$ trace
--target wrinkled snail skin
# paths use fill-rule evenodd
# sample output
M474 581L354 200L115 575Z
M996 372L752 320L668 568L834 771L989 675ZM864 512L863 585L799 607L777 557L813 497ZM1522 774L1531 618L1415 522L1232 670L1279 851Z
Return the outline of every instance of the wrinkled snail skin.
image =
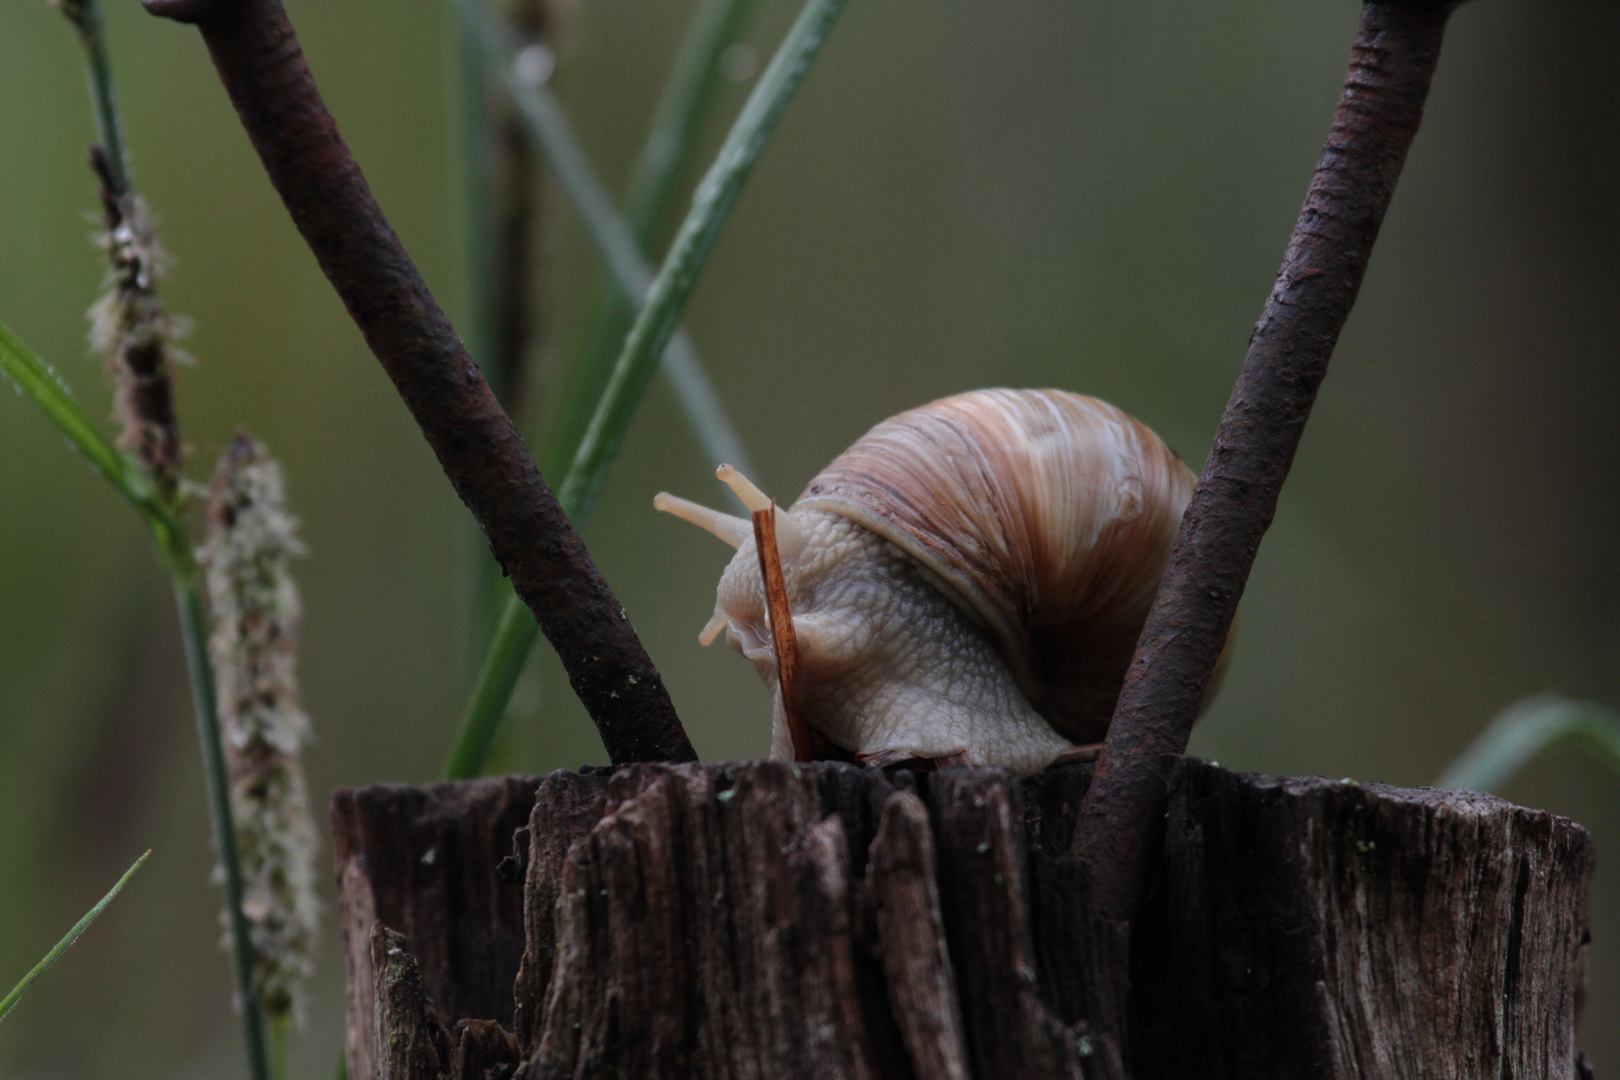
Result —
M1107 403L1063 391L985 390L938 400L880 423L812 480L791 511L776 510L778 545L800 652L795 707L800 717L838 747L865 756L943 758L963 753L976 765L1003 765L1025 776L1039 771L1075 744L1100 742L1196 478L1148 428ZM718 584L716 613L701 638L706 645L724 627L731 645L752 661L774 696L772 758L792 759L758 559L750 523L662 494L655 505L702 526L739 549ZM771 503L734 470L720 471L752 511Z
M799 649L797 707L802 716L839 748L870 755L895 750L903 757L941 757L965 751L973 762L1009 765L1024 775L1038 771L1070 746L1030 705L998 654L991 635L926 579L923 570L896 547L847 518L823 511L793 510L792 518L806 538L799 553L782 555ZM756 549L750 537L729 564L718 586L718 607L726 616L727 641L753 662L774 697L772 758L792 760Z

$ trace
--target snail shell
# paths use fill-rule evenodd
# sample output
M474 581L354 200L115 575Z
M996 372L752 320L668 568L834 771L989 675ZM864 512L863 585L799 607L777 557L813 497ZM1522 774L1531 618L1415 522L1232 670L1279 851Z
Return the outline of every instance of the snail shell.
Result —
M1107 402L1063 391L995 389L947 397L879 423L813 479L790 511L776 510L777 533L802 660L795 706L809 724L837 746L865 758L966 758L1032 774L1074 745L1101 741L1196 477L1150 429ZM661 494L654 504L705 526L740 549L720 582L716 615L705 632L705 644L724 626L730 642L753 661L777 698L773 757L791 757L758 563L749 523ZM730 481L752 510L772 504L731 470Z

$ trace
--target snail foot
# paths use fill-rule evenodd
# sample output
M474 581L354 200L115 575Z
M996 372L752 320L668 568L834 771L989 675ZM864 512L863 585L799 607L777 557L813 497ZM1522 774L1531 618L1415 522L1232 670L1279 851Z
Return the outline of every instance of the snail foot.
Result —
M1053 761L1052 765L1095 762L1100 755L1103 746L1101 742L1090 744L1074 746L1058 755Z
M872 753L856 753L855 758L859 764L882 769L903 768L915 773L925 773L948 767L973 767L974 763L965 749L941 756L930 757L917 756L906 750L893 748Z

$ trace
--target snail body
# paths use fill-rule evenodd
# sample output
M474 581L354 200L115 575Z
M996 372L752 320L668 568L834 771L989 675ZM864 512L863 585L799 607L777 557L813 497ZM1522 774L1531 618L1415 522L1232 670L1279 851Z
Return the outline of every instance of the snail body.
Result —
M1101 741L1196 477L1152 431L1117 408L1089 397L1057 390L984 390L941 399L879 423L812 480L790 511L774 508L777 542L799 654L792 709L830 744L863 760L939 759L1005 766L1032 775L1077 745ZM772 758L793 758L759 558L750 523L662 493L654 505L701 525L739 549L718 583L716 613L699 639L706 645L724 629L730 643L753 662L775 699ZM723 467L720 473L753 511L774 505L738 473Z

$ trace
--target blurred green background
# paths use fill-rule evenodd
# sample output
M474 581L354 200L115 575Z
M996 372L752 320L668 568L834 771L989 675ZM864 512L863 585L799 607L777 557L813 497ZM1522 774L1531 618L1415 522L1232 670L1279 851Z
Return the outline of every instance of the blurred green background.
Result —
M1305 190L1342 78L1358 7L1352 0L1149 4L853 0L729 224L686 320L772 494L785 499L876 420L933 397L985 385L1060 386L1102 396L1145 419L1196 465L1207 448ZM1430 782L1501 707L1542 689L1620 705L1620 266L1619 7L1610 0L1479 0L1455 16L1425 122L1249 588L1235 664L1192 749L1236 769ZM170 596L139 523L27 402L0 394L0 983L9 986L146 846L157 852L120 900L0 1027L0 1076L216 1077L243 1071L219 927L200 771ZM465 608L466 515L269 188L193 31L113 0L106 15L137 176L176 262L164 296L196 324L178 394L195 479L243 423L281 455L304 527L302 679L318 738L307 759L317 806L339 785L432 779L443 761L474 663ZM66 23L38 0L0 3L0 316L65 375L96 416L108 409L98 362L85 359L83 313L102 273L85 214L95 203L83 155L92 135L78 47ZM435 0L288 3L327 98L394 225L453 314L466 312L453 24ZM658 663L704 759L759 756L768 748L768 703L750 667L728 649L696 646L727 550L650 507L659 488L716 502L710 469L656 384L586 538ZM608 180L622 182L692 5L686 0L580 0L570 13L557 79L577 128ZM1542 757L1506 794L1582 821L1599 839L1590 996L1582 1039L1602 1070L1620 1067L1620 877L1608 858L1620 838L1620 781L1574 749ZM602 760L601 746L543 646L499 750L501 769L534 772ZM581 231L553 197L539 294L554 344L567 342L597 266ZM329 1076L341 1038L342 964L329 926L308 1031L293 1044L292 1076ZM751 38L766 58L796 6L769 0ZM747 86L728 87L714 145Z

